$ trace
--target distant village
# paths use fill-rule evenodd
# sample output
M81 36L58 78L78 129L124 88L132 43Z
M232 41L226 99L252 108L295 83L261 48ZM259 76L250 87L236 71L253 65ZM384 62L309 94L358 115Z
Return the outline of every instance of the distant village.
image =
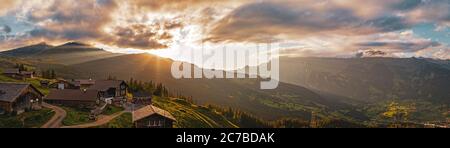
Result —
M30 83L0 82L0 114L18 115L33 110L39 110L47 106L51 106L55 107L62 106L67 106L86 109L90 109L89 120L98 120L98 116L104 111L107 105L124 108L124 110L132 113L132 123L135 128L173 128L173 123L177 121L169 112L157 107L152 104L152 94L144 91L131 91L127 83L122 80L108 80L78 79L68 80L62 79L57 79L53 80L41 80L40 85L50 90L46 96ZM25 71L18 68L12 69L4 69L2 75L18 80L35 77L36 73L31 71Z

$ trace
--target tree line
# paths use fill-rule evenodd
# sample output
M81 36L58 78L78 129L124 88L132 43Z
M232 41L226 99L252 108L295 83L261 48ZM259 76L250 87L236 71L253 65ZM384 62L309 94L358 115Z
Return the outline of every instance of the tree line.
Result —
M213 105L207 105L208 108L216 111L223 114L222 115L226 118L236 124L242 128L360 128L365 127L364 125L354 122L341 119L326 118L320 117L311 117L308 119L292 118L288 118L280 119L272 121L265 120L253 115L238 109L234 109L230 107L225 108Z
M161 83L154 83L153 81L145 82L131 78L130 79L127 83L131 92L140 92L138 91L148 92L156 96L165 97L171 97L171 94L169 93L169 89L168 89Z
M351 128L360 127L366 127L362 125L351 121L337 119L318 117L310 117L309 119L289 118L282 119L271 121L265 120L246 112L236 109L229 107L223 107L215 105L210 104L205 106L208 108L215 111L221 114L228 120L232 122L238 126L242 128L338 128L353 127ZM148 92L156 96L165 97L172 97L181 99L191 104L195 104L193 98L184 96L177 92L176 95L169 93L169 89L161 83L156 83L152 81L145 82L131 78L127 82L127 83L131 92L135 92L140 91ZM115 77L108 76L108 79L115 79Z
M41 70L41 72L42 78L49 79L56 79L57 77L55 70L51 69L46 69L48 70Z

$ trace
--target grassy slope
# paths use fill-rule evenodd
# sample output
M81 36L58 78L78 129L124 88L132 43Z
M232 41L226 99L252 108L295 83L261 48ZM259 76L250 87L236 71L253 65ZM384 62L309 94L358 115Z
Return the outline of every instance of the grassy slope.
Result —
M89 110L86 110L69 107L62 107L67 113L67 115L65 119L63 120L62 124L65 126L69 126L83 124L92 122L93 121L89 120Z
M166 110L170 112L177 120L174 126L180 128L237 128L237 126L227 119L222 115L205 107L201 106L194 105L185 101L180 99L170 98L166 98L154 97L153 101L154 105Z
M170 112L178 121L173 125L177 128L238 128L235 124L228 120L221 114L202 106L197 106L180 99L168 98L154 97L153 101L154 105L166 110ZM129 128L133 127L131 120L132 120L131 113L125 113L106 124L95 128Z
M55 114L52 110L48 109L41 109L43 110L27 112L16 116L2 115L0 115L0 128L33 128L40 127L48 121Z
M120 116L114 119L108 123L104 125L95 128L131 128L133 127L132 120L132 114L130 113L125 113Z
M37 78L39 77L24 79L26 80L18 80L7 77L3 75L0 75L0 82L19 82L23 83L24 82L29 83L33 85L35 87L45 95L47 95L49 93L49 89L44 87L41 87L40 82L42 80L47 80L49 79ZM0 74L3 71L0 67Z
M170 99L164 98L164 99L156 97L154 100L155 105L167 110L173 114L178 121L175 125L177 127L189 127L194 128L199 127L203 128L216 127L238 127L220 114L205 107L201 106L197 106L184 101L179 99ZM68 107L63 107L67 113L67 117L63 121L63 125L67 126L87 123L92 122L88 120L89 112L84 110L77 109ZM49 93L48 88L44 88L40 86L40 80L44 80L41 78L37 78L22 80L17 80L1 75L0 76L0 82L25 82L30 83L46 95ZM126 122L125 119L132 118L125 114L105 125L100 127L109 127L113 128L120 127L132 127L131 122ZM0 120L5 122L1 122L0 124L7 124L12 123L9 127L22 127L20 125L19 118L7 118L1 117ZM122 110L117 108L110 108L112 109L103 113L107 115ZM0 73L2 70L0 67Z
M368 115L372 119L376 119L377 121L392 122L395 120L390 117L386 117L384 114L389 112L389 105L392 103L397 103L398 105L407 109L407 111L403 121L413 122L436 121L445 121L450 118L450 114L448 114L449 109L449 105L445 104L437 104L431 103L425 100L392 100L388 101L385 101L367 105L362 111Z

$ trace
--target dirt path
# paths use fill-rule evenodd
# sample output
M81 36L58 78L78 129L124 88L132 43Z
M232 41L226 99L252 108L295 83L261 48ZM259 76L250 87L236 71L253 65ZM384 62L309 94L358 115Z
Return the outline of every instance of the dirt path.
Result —
M106 124L112 120L116 118L126 112L124 111L120 112L119 112L112 115L106 116L104 115L100 116L98 120L94 122L85 124L70 126L64 126L61 128L87 128L99 126Z
M42 103L43 107L51 109L55 112L55 115L45 124L40 128L57 128L61 127L63 119L66 117L66 111L63 109L59 107L45 103Z

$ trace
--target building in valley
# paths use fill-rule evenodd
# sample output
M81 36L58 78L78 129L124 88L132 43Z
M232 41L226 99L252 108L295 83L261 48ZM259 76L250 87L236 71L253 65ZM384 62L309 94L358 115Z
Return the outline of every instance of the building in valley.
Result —
M61 79L57 80L57 81L53 83L48 86L50 88L63 90L66 89L79 89L81 88L77 86L73 83L72 82Z
M41 109L42 107L43 94L37 89L32 85L27 83L5 83L1 82L0 85L0 113L5 113L20 114L26 111L30 110L34 110Z
M75 85L77 87L79 88L77 89L85 89L90 87L94 85L96 81L97 80L89 79L76 79L78 80L74 80L70 82Z
M2 74L11 78L17 79L32 78L34 77L35 72L31 71L21 71L21 70L17 68L13 68L11 69L7 69L3 70Z
M20 71L20 76L21 74L22 78L34 78L35 72L31 71Z
M49 94L44 99L45 102L52 104L62 105L75 107L93 109L97 107L97 106L100 102L101 97L102 97L99 91L95 90L91 90L67 89L61 90L63 89L52 89Z
M110 97L117 98L122 98L126 97L128 86L125 81L121 80L96 80L94 84L91 86L87 88L90 90L97 90L102 93L103 93L102 95L106 98Z
M136 128L172 128L173 126L173 122L176 122L176 119L168 112L152 105L149 105L132 112L132 119L133 123Z
M131 102L136 105L141 105L145 106L153 104L152 103L152 93L148 92L140 91L136 91L138 92L132 92L132 100Z

